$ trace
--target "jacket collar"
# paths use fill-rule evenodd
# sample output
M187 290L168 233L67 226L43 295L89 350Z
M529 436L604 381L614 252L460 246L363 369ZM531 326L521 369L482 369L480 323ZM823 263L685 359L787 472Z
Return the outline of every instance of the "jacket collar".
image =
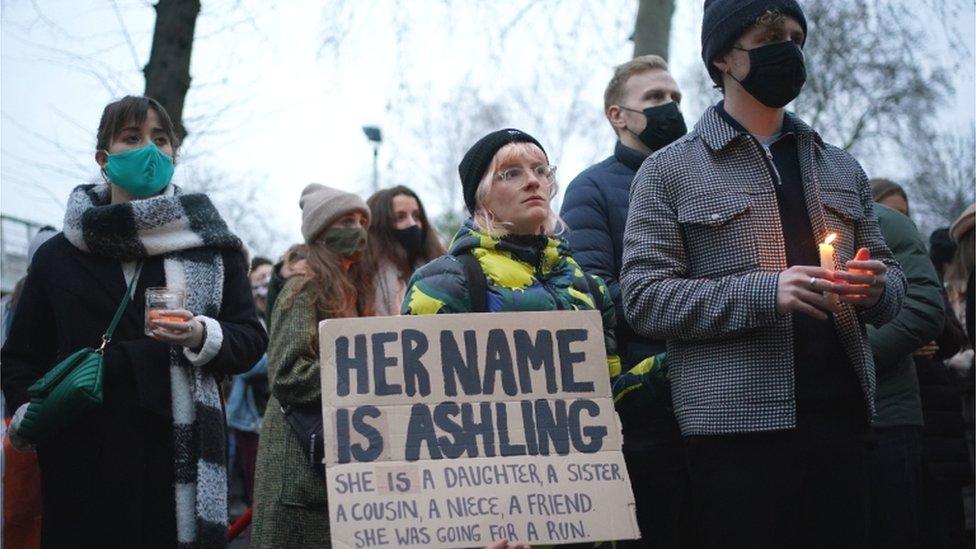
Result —
M737 138L741 136L749 136L748 132L724 110L724 100L707 109L696 125L696 131L707 145L713 150L720 150L724 148ZM788 111L784 114L783 133L791 132L800 137L812 137L817 145L822 146L823 142L819 134L794 114Z
M564 257L569 255L568 246L564 240L542 235L509 235L499 236L480 231L474 224L473 220L469 218L462 226L452 241L449 253L456 256L466 253L471 253L478 248L498 252L533 266L540 266L543 272L547 272L553 269Z
M614 156L616 160L635 172L638 171L647 156L638 151L627 146L618 140L615 145Z

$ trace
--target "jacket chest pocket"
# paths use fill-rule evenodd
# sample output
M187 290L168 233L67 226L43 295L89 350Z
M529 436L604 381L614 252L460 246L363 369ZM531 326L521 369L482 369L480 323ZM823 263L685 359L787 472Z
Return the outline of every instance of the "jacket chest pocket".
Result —
M692 195L677 206L677 221L681 226L689 268L689 275L694 278L730 274L755 270L758 266L757 233L751 213L752 199L748 194L729 194Z
M864 220L865 214L859 195L855 189L830 186L823 186L820 190L828 232L836 233L838 237L835 241L835 257L839 265L853 258L857 248L856 235L856 225Z

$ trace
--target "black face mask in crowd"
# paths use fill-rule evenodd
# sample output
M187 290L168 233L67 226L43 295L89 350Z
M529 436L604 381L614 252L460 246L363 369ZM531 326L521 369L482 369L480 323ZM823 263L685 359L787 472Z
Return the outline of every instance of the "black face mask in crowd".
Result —
M746 77L739 82L746 91L761 103L771 108L782 108L798 96L806 80L805 62L802 51L796 43L789 41L751 49L735 48L748 53L750 61L750 69Z
M399 243L406 251L409 257L412 259L418 256L422 250L423 246L423 233L422 228L418 225L414 225L404 229L398 229L394 231L394 235Z
M685 121L677 103L672 101L666 104L647 108L641 111L621 106L624 110L643 113L646 119L645 129L639 134L635 134L641 142L653 152L673 142L687 133Z

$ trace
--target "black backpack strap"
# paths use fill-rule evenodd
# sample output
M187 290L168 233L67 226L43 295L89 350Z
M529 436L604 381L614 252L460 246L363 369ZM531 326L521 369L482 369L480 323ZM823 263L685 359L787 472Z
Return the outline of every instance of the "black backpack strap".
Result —
M488 312L487 303L487 284L483 269L475 256L469 253L465 253L456 257L463 267L467 281L468 291L471 302L471 312Z
M584 273L584 277L586 281L588 288L594 303L594 309L601 311L601 302L602 294L600 290L599 285L594 277L588 274Z

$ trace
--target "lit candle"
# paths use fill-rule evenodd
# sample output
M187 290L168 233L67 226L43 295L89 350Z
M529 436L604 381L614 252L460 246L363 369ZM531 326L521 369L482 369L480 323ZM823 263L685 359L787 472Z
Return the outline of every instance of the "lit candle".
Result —
M836 270L834 254L834 248L832 243L837 237L837 233L829 233L823 243L818 244L820 261L820 266L824 269L832 271ZM831 304L835 305L839 304L839 298L837 294L828 292L825 295Z

